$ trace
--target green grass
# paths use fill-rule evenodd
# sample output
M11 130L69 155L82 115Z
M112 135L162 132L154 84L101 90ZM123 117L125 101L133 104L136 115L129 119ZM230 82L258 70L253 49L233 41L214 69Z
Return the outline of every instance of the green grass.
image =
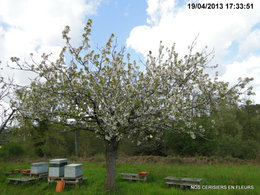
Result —
M117 176L117 191L113 193L106 193L112 195L146 195L175 194L179 195L186 194L198 195L209 194L220 194L218 195L227 194L260 194L260 167L256 165L191 165L169 164L152 163L138 164L119 163L117 166L117 173L122 172L136 173L142 171L147 171L149 174L147 183L137 182L131 182L123 181ZM56 183L48 184L46 180L40 181L30 184L18 184L16 185L7 183L7 177L3 174L11 170L11 169L18 168L26 169L30 167L30 163L2 163L0 165L0 194L3 195L8 194L13 195L17 194L18 195L27 194L31 195L36 194L55 194ZM66 185L63 194L73 194L77 195L79 194L100 195L104 194L103 189L104 180L106 172L105 171L105 163L100 162L98 163L90 162L92 163L83 163L83 173L85 177L88 177L88 181L78 186L70 185ZM186 177L203 178L202 186L211 185L253 185L255 190L182 190L178 188L168 188L164 183L163 178L167 176Z

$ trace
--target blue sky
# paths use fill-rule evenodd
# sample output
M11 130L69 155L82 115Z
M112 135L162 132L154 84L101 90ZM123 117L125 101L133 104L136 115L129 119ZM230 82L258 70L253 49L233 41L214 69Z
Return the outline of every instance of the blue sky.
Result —
M91 40L93 46L100 46L104 45L112 33L115 34L119 47L126 46L126 41L129 36L129 34L134 27L138 25L142 25L146 24L146 11L147 5L146 1L126 0L121 0L117 1L106 1L100 5L96 14L92 16L87 16L86 19L91 18L93 21ZM128 48L127 52L131 53L132 58L143 58L143 56L139 54L139 56L132 48Z
M71 29L71 37L75 44L80 41L82 30L88 18L93 20L92 36L91 42L94 47L103 45L112 33L116 35L119 46L126 46L134 59L144 59L149 50L156 54L161 39L165 45L170 47L174 43L176 43L176 50L182 55L186 54L188 45L199 35L195 49L200 51L207 45L209 51L214 50L215 57L211 64L219 64L220 79L234 84L238 77L254 77L253 85L256 96L252 98L256 103L260 103L260 0L232 0L233 3L249 3L254 5L253 9L235 10L226 9L218 10L208 10L188 9L187 3L191 2L200 3L223 3L225 7L226 0L195 0L191 1L171 0L0 0L0 59L5 65L11 56L18 56L25 59L33 52L37 56L44 52L48 53L53 52L53 58L57 57L63 42L61 38L61 33L65 25L70 25ZM27 83L28 79L31 75L17 72L13 72L5 68L1 74L8 75L13 75L18 82L23 83Z
M102 4L98 9L97 14L89 18L93 18L93 29L92 34L94 41L100 44L106 42L111 33L114 33L121 44L125 45L125 42L128 37L130 32L135 26L140 25L144 25L146 22L146 12L147 2L139 0L139 4L135 1L131 0L122 0L120 1L108 1Z
M96 43L101 44L106 42L111 33L115 34L118 40L122 45L126 45L126 40L129 36L132 29L137 26L146 24L147 15L146 11L147 7L147 2L144 0L117 0L111 1L104 1L99 7L96 14L87 18L93 19L92 40ZM185 1L178 1L178 6L186 4Z

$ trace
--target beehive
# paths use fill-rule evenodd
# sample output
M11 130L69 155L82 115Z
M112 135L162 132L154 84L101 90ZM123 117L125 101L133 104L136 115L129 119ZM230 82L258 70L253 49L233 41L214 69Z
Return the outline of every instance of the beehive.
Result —
M65 168L65 172L64 177L73 178L79 177L83 175L83 171L82 164L68 164L70 165L66 165Z
M48 162L40 162L36 163L32 163L30 169L30 173L33 174L39 174L48 172Z
M67 159L52 159L51 161L50 159L49 175L49 177L63 177L64 175L64 166L67 165Z

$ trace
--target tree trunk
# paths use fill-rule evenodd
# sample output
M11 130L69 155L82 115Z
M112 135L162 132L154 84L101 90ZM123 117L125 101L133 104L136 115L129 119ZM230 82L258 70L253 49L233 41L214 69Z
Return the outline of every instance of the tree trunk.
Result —
M27 122L26 118L25 120L24 123L25 121L24 127L24 131L23 140L25 143L26 139L26 133L27 129L26 131L27 125L26 121Z
M78 144L79 130L77 129L76 128L74 132L75 142L75 156L78 157Z
M8 123L9 122L16 111L15 109L13 110L12 111L12 112L5 121L3 119L3 123L0 127L0 134L1 134L3 130L4 130Z
M115 142L111 141L112 142L108 142L105 144L106 150L106 177L104 185L104 190L107 191L114 191L116 187L116 162L118 146L118 142L114 141Z

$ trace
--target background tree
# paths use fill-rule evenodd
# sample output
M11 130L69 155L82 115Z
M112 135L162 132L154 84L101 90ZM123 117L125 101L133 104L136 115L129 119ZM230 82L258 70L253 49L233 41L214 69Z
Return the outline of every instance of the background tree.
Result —
M259 105L252 105L247 103L246 105L238 106L231 108L222 108L220 112L215 114L216 120L216 130L218 133L217 138L220 146L219 151L219 155L224 156L228 155L234 157L245 159L254 159L259 156L260 146L260 133L259 129L260 125L259 120L260 115L259 114L260 109Z
M10 78L8 83L4 82L4 79L1 73L3 69L1 67L1 60L0 63L0 134L1 134L3 130L7 127L9 123L11 123L13 117L16 111L16 109L11 106L10 105L10 98L11 92L13 87L12 86L13 81Z
M170 129L166 131L163 138L165 154L170 155L193 156L199 155L202 156L209 156L216 155L218 150L218 142L216 134L215 126L212 125L212 120L214 120L214 123L219 123L216 119L211 116L202 116L199 118L194 119L196 122L198 127L203 126L206 130L203 134L203 136L198 136L197 139L192 139L189 135L185 134L182 133L177 130L174 130Z
M180 59L174 48L165 48L161 43L158 56L154 57L151 52L147 55L147 59L143 66L146 70L142 71L135 61L131 62L129 54L125 55L124 49L118 50L112 43L114 37L113 33L104 47L95 51L90 47L89 39L91 28L91 20L88 21L84 31L82 44L78 47L72 47L69 35L70 29L68 25L62 33L67 45L62 49L59 59L54 62L49 60L50 54L43 54L41 62L23 63L16 56L10 59L22 70L32 71L38 75L29 87L21 93L22 100L19 104L22 113L31 118L47 118L54 122L60 122L93 132L103 139L106 151L106 167L107 173L104 186L105 190L115 190L116 161L118 146L123 137L138 137L137 144L141 143L151 135L156 139L162 135L162 130L172 127L177 128L177 124L182 124L178 130L183 133L187 133L193 137L203 134L205 130L202 126L197 127L196 123L193 119L205 114L209 114L211 110L217 107L219 102L224 101L229 103L238 102L242 93L251 94L251 88L244 88L251 79L247 78L244 80L240 79L236 85L229 87L227 83L218 80L217 73L215 79L210 79L209 75L204 73L210 57L205 51L193 53L194 43L190 46L188 55ZM74 119L74 124L68 124L68 119Z

